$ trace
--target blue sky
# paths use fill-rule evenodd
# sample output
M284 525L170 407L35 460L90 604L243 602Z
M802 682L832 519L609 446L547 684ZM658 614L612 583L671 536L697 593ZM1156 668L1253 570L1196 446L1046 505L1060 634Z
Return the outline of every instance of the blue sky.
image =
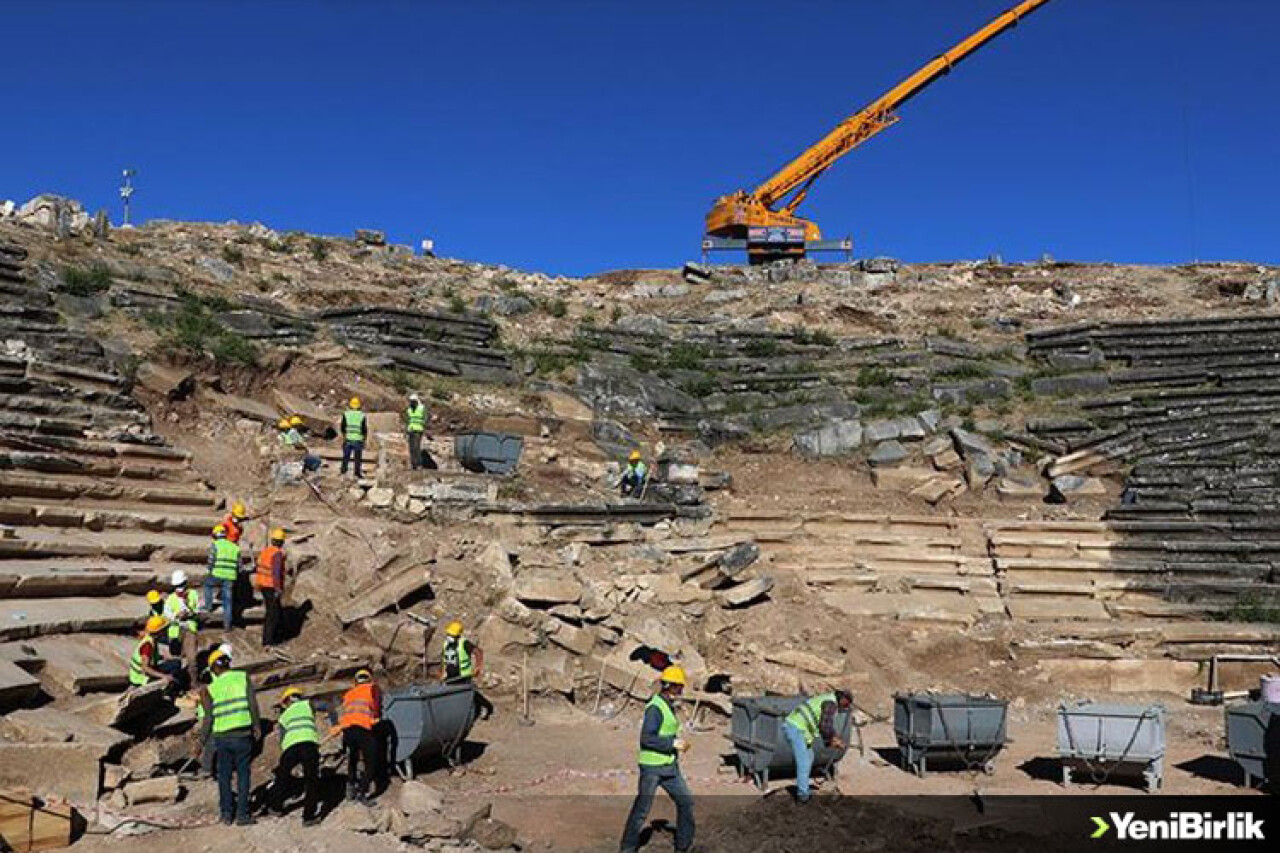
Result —
M122 165L140 169L135 211L142 218L261 221L274 227L348 235L356 227L382 228L398 242L434 237L442 254L568 274L627 267L672 266L697 256L703 216L717 194L750 187L904 75L1011 4L1011 0L791 0L787 2L498 0L391 2L7 0L0 66L0 198L24 199L41 191L58 191L120 215L116 189ZM1198 258L1280 262L1280 103L1274 37L1280 30L1280 4L1267 0L1055 0L903 108L901 122L845 158L823 177L802 209L832 237L853 235L859 252L920 261L987 256L1173 263Z

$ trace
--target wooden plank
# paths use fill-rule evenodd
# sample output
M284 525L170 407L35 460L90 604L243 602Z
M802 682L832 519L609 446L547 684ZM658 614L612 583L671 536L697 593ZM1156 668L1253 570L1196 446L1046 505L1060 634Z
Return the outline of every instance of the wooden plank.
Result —
M46 802L29 793L15 789L0 789L0 843L15 851L40 851L67 847L76 841L85 830L85 821L74 808L68 805Z

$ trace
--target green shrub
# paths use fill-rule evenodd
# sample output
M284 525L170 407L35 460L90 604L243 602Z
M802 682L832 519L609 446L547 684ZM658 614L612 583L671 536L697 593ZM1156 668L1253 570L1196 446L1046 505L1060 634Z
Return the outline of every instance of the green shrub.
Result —
M258 363L258 351L254 344L222 326L216 319L216 314L231 306L221 298L202 299L185 292L180 295L180 308L175 312L162 318L164 331L160 344L161 349L175 349L198 355L208 353L220 365L239 365L252 366Z
M1245 592L1240 595L1228 611L1223 614L1225 621L1248 623L1280 624L1280 605L1273 600L1269 600L1254 592Z
M769 358L777 355L780 350L780 346L777 340L772 338L763 338L750 340L744 348L745 355L755 358Z
M858 386L865 388L880 387L891 385L893 381L892 375L887 369L880 365L865 365L858 371L857 382Z
M458 294L454 293L449 296L449 311L454 314L465 314L467 311L465 300Z
M623 315L623 311L620 305L615 304L610 313L611 322L616 325L619 322Z
M329 248L327 242L320 238L313 237L310 241L310 252L313 259L318 262L324 262L329 257Z
M696 371L703 369L703 363L708 354L707 349L701 345L685 342L677 342L666 355L666 366L671 369Z
M567 316L568 310L567 304L565 300L561 298L557 298L549 303L547 307L547 311L553 318L563 318Z
M827 347L834 346L836 342L834 336L824 329L810 330L802 326L795 326L792 331L792 337L795 343L801 345L815 345Z
M640 372L647 373L653 373L660 365L659 360L650 354L644 353L632 353L629 358L629 362L634 369Z
M238 266L242 265L245 259L243 251L239 246L232 244L225 244L222 248L221 253L223 260L230 264Z
M64 267L61 272L64 292L74 296L86 297L93 296L108 290L112 283L112 275L108 267L100 263L96 263L88 268Z
M686 380L681 386L682 390L692 396L702 398L714 392L719 388L714 378L708 375L703 375Z

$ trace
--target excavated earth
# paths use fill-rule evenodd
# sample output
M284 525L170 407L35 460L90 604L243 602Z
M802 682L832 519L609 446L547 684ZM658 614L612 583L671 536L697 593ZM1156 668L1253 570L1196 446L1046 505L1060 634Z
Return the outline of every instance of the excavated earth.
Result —
M0 219L0 530L0 784L74 804L91 822L80 848L121 849L139 832L213 853L235 849L615 849L634 783L635 734L655 673L630 653L645 645L678 658L694 680L685 712L694 745L685 767L700 805L700 845L709 850L1025 849L1046 844L996 820L922 814L865 795L1090 794L1091 784L1062 788L1054 755L1057 704L1081 698L1165 707L1169 719L1165 794L1242 794L1223 741L1222 710L1187 703L1214 653L1280 651L1279 453L1271 423L1280 413L1280 270L1242 263L1159 268L1096 264L967 262L626 271L573 280L415 255L367 233L354 240L240 225L161 222L110 232L45 220ZM365 664L391 688L434 677L441 623L460 618L486 653L481 685L499 712L474 728L460 768L421 767L415 784L394 780L373 809L339 806L313 831L291 817L231 831L215 827L216 790L187 772L192 710L125 687L125 661L145 608L141 595L179 566L200 582L208 531L234 499L249 504L251 548L276 524L290 532L290 639L264 653L254 607L228 638L255 679L269 718L285 685L333 698ZM727 734L733 696L852 689L863 743L810 811L738 779ZM1008 700L1011 742L988 775L941 771L920 779L899 767L891 717L895 691L987 692ZM339 476L333 428L349 396L363 398L373 432L362 482ZM510 476L464 470L452 439L477 430L520 437L523 455ZM434 471L410 471L399 414L411 389L428 402ZM304 477L297 453L278 447L274 421L290 413L304 417L322 469ZM661 475L640 501L617 498L618 461L639 447ZM1224 663L1221 688L1248 690L1271 666ZM277 754L273 736L255 763L255 781L266 781ZM1111 778L1101 791L1133 793L1137 782ZM668 849L671 834L659 830L648 849ZM215 619L201 633L223 639ZM673 818L661 797L654 817Z

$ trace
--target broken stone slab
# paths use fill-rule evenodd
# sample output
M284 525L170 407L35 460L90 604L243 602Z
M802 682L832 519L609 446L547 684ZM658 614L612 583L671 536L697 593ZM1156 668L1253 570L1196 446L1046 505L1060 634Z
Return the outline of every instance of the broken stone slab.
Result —
M1103 496L1107 494L1107 488L1099 478L1068 474L1053 477L1052 484L1064 497L1079 496Z
M803 455L818 457L828 457L845 455L859 448L863 442L864 431L860 422L856 420L837 419L819 428L799 433L794 436L793 443L796 450Z
M733 577L759 559L761 553L759 545L753 541L739 543L725 551L718 559L717 565L721 573L729 577Z
M843 670L843 666L826 661L812 654L797 650L784 650L773 652L765 652L765 660L784 666L796 668L812 674L829 677L839 675Z
M365 499L372 508L379 509L386 509L391 507L395 497L394 491L390 488L376 487L371 489L365 494Z
M938 473L931 468L917 467L900 467L898 468L878 468L871 471L872 483L879 489L908 492L927 482L938 478Z
M959 467L964 463L954 448L948 446L946 449L939 453L932 455L931 459L935 468L941 471L951 470Z
M874 467L892 466L901 462L909 456L909 451L896 439L882 442L876 446L867 458L870 465Z
M338 618L344 626L379 613L422 590L429 585L431 578L430 572L422 565L413 566L361 593L355 599L340 606L337 611Z
M988 439L974 432L957 427L951 430L951 435L957 451L966 459L976 455L991 457L995 455L995 449Z
M917 414L916 418L919 424L927 434L932 434L937 432L941 423L942 415L940 411L936 409L929 409Z
M1042 498L1045 492L1044 486L1038 482L1011 477L1004 477L997 483L996 490L1001 499L1024 500Z
M230 412L248 419L275 426L281 414L272 406L253 399L233 395L223 394L207 390L203 392L210 398L215 405Z
M561 621L552 620L547 635L551 642L576 655L583 656L591 654L594 648L596 638L594 632L590 630L576 627Z
M991 479L996 474L994 462L987 455L975 454L970 457L966 466L965 475L969 488L975 491L980 491Z
M711 600L712 594L710 590L694 583L683 583L678 576L669 574L654 575L649 585L656 603L663 605L682 605Z
M337 417L297 395L286 392L279 389L273 389L272 398L282 415L297 416L303 420L303 425L314 435L325 437L334 427Z
M515 828L491 816L491 804L486 804L465 821L460 836L463 840L470 841L487 850L505 850L516 846L518 833Z
M123 596L111 598L90 598L20 599L0 601L0 641L23 639L58 633L73 633L87 631L105 632L129 630L139 625L142 616L136 596Z
M116 758L132 740L130 736L86 717L50 706L41 708L16 711L0 719L0 725L17 735L19 739L29 743L74 743L98 747L102 758Z
M146 361L138 368L137 381L141 386L171 401L178 401L186 399L194 392L196 383L194 373L184 368L159 364L153 361Z
M716 599L723 606L733 608L747 606L756 602L768 594L774 585L774 579L770 576L761 576L729 589L716 592Z
M901 434L901 422L896 419L882 419L868 422L864 425L864 437L868 442L877 443L897 439Z
M183 790L177 776L161 776L126 784L121 790L126 804L130 807L150 803L170 803L175 802L181 797Z
M933 506L946 498L951 497L964 491L966 487L964 481L956 477L933 477L910 491L911 496L922 498Z
M903 441L922 441L926 436L926 431L924 427L916 417L905 416L896 420L899 430L898 438Z
M51 637L31 642L33 646L45 662L41 672L42 679L67 691L79 694L91 691L121 691L128 686L128 657L132 650L133 641L128 638L92 638L96 645L78 638L64 637ZM104 646L101 642L109 639L117 641Z
M24 788L36 794L74 802L89 803L95 802L98 796L101 770L100 749L92 745L72 743L0 743L0 786Z
M23 705L37 696L40 689L40 681L15 663L0 656L0 712Z
M545 606L559 604L575 604L582 598L582 584L573 576L542 571L531 571L517 577L513 589L513 594L516 599L525 604Z

